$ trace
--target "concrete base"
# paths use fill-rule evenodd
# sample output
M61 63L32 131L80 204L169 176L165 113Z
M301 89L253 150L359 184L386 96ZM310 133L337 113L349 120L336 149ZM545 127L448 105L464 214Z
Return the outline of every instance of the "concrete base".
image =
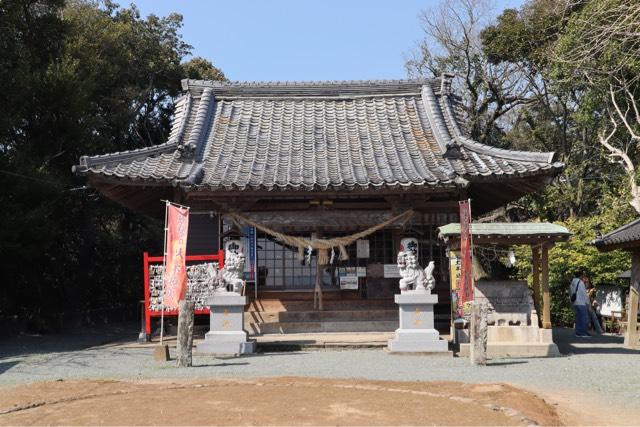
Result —
M553 342L552 329L542 329L535 326L489 326L488 331L487 356L491 358L510 357L555 357L560 355L557 345ZM469 356L469 343L468 330L456 330L457 343L460 343L460 349L459 356Z
M226 335L222 332L208 332L205 336L205 341L197 346L197 353L202 354L231 355L235 355L250 354L255 352L256 344L255 340L247 340L247 333L244 331L238 334L235 333Z
M438 295L426 292L414 291L410 291L395 296L395 301L399 306L399 314L400 328L395 330L395 339L389 340L388 345L389 351L393 353L443 353L448 351L448 342L440 339L439 333L434 327L434 322L433 307L438 301Z
M513 342L511 343L489 344L487 346L487 358L528 357L557 357L561 355L556 344L525 344ZM470 348L470 344L466 343L467 344L460 344L459 353L457 354L461 357L469 357Z
M393 353L408 352L422 353L435 352L439 353L448 351L448 342L439 338L439 333L435 329L429 330L424 330L419 332L415 331L408 331L401 329L396 329L396 339L389 340L388 345L389 351Z
M222 355L236 355L247 354L255 352L255 341L248 340L248 335L244 328L244 307L247 302L247 297L231 292L223 292L214 294L207 302L210 308L210 331L205 334L205 340L197 348L198 353Z
M140 343L146 343L151 341L151 339L150 335L149 335L144 332L140 332L138 336L137 342Z

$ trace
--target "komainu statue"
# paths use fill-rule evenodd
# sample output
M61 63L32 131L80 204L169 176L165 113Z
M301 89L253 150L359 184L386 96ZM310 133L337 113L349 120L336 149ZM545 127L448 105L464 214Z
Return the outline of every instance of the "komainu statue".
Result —
M224 268L220 272L220 278L219 283L222 283L215 289L219 291L224 291L231 285L231 291L242 294L245 284L243 277L245 258L244 254L241 252L236 253L228 250L225 255L225 261Z
M417 259L414 253L410 251L401 251L398 253L397 264L401 278L399 282L399 286L402 293L411 290L429 292L434 288L435 282L433 275L434 266L434 261L430 261L427 267L423 271L417 262Z

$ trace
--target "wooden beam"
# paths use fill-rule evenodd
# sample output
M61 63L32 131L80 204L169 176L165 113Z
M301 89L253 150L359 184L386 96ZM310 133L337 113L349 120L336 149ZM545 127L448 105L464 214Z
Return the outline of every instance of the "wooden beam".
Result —
M195 209L205 210L250 212L301 211L305 212L316 209L317 206L312 205L312 200L281 199L275 197L268 199L245 198L244 201L251 201L251 203L242 202L242 199L212 199L190 198L187 204ZM354 198L352 199L331 199L332 203L328 211L358 210L379 210L390 211L392 207L399 207L383 199L364 199ZM440 213L444 210L453 212L457 212L457 201L452 202L438 201L422 201L412 198L410 202L406 205L406 209L400 208L399 211L411 208L417 211L436 212ZM321 199L325 201L330 199Z
M551 299L549 287L549 267L548 256L549 246L543 244L542 249L542 253L541 262L542 272L541 283L542 287L543 311L543 328L547 329L551 329L550 302L551 304L550 298Z
M541 317L542 309L540 298L541 300L542 291L540 285L540 251L539 247L535 246L531 246L532 254L532 266L533 284L533 288L534 304L538 315L538 319L542 318Z
M349 188L318 190L288 189L260 190L247 189L243 190L225 190L209 191L204 189L200 190L191 190L187 191L188 198L225 199L231 197L244 197L278 199L290 198L297 199L304 197L313 199L322 198L352 198L360 196L365 197L382 197L386 195L394 196L399 194L414 195L422 195L427 194L434 195L457 194L458 188L455 184L445 184L438 186L418 186L390 188L386 187L372 187L347 189Z
M628 301L629 305L629 309L627 315L628 322L624 340L624 347L629 348L636 348L640 347L640 344L638 340L637 325L638 307L638 294L640 286L640 250L636 250L632 252L632 264L630 286L629 297Z
M317 249L316 264L316 273L314 291L314 309L321 311L323 311L323 304L322 281L322 273L323 269L320 263L320 249ZM319 233L312 233L312 239L320 239L321 237Z

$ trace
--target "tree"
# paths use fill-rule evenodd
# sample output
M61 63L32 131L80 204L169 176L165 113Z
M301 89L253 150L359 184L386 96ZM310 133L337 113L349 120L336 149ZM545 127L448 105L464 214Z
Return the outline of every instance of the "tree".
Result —
M134 307L141 294L140 256L144 249L159 253L162 248L162 224L118 206L84 186L84 180L71 174L71 166L77 163L79 156L133 149L163 142L167 137L175 99L181 92L180 80L186 76L182 62L191 49L180 37L181 16L174 14L161 18L152 15L142 19L136 7L123 8L109 2L37 0L8 0L0 4L0 82L3 101L0 106L0 213L0 235L0 252L3 262L0 278L5 285L0 292L0 314L15 314L29 318L35 330L53 326L57 317L64 312L117 306L123 304Z
M567 1L531 0L519 9L506 9L495 22L481 31L482 47L489 61L495 64L517 64L523 78L529 82L529 101L517 111L510 128L506 130L504 139L515 149L554 151L557 159L566 165L560 177L542 193L525 198L519 204L532 214L550 219L576 217L597 213L599 200L605 192L613 190L621 178L612 174L600 147L593 143L598 135L599 121L581 112L586 110L584 92L578 83L559 81L551 53L564 33L568 22L577 7Z
M519 106L528 102L529 82L522 78L519 65L515 63L491 63L483 50L480 35L482 29L489 24L489 9L485 0L456 0L442 3L434 13L423 12L421 16L425 38L420 44L418 49L406 63L406 67L410 76L436 77L445 72L458 75L454 83L462 97L468 120L468 128L471 138L492 145L505 145L502 139L504 126L508 126L508 114Z
M424 16L426 39L419 54L407 65L414 74L437 75L442 70L458 72L462 77L457 89L471 93L466 99L479 101L475 123L490 126L496 131L485 131L485 135L498 136L481 140L482 131L473 136L485 143L497 143L510 148L527 150L554 151L565 166L561 175L543 191L525 197L507 207L504 216L523 221L539 219L562 222L575 234L569 242L556 245L550 253L550 281L553 303L554 323L566 323L572 318L566 286L575 270L589 271L595 284L618 283L617 275L629 267L629 254L614 252L602 254L592 245L596 227L607 233L634 217L634 210L619 201L631 182L633 200L637 200L638 138L640 131L639 103L640 57L639 29L640 3L629 0L529 0L521 8L504 10L493 23L486 18L482 2L468 0L443 5L437 14ZM506 70L522 82L512 86L492 82L492 70ZM519 252L521 278L530 272L528 248ZM612 157L623 165L622 173L611 167L607 158ZM492 123L490 109L496 109L500 118ZM474 102L467 101L467 109L473 119ZM514 104L500 104L497 99L514 99ZM483 96L474 98L473 87ZM483 111L482 99L489 102Z
M0 106L0 138L0 152L4 153L13 147L7 145L11 133L17 132L16 127L29 107L30 99L24 96L25 92L34 90L42 84L48 67L52 61L61 52L61 41L58 35L65 29L65 22L58 17L63 5L63 0L36 0L30 1L8 0L0 3L0 95L2 102Z
M207 59L200 57L195 57L190 60L182 64L183 70L183 74L185 78L199 80L216 80L223 81L227 80L222 71L216 67Z
M566 30L558 42L555 51L555 59L560 76L566 80L573 80L578 76L584 79L584 91L592 100L589 106L599 104L605 107L596 110L601 120L601 127L598 138L599 142L607 149L611 159L621 164L628 178L631 197L630 204L640 215L640 191L637 180L637 164L640 160L637 145L640 140L640 113L638 104L640 99L640 3L632 0L592 0L571 3L575 11L570 17Z

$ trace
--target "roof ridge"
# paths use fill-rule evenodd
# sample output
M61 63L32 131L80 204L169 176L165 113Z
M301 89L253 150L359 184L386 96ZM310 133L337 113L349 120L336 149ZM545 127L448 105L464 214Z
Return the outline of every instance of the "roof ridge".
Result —
M182 80L182 88L197 97L206 89L213 89L215 99L234 98L266 98L275 97L279 99L290 98L310 98L319 97L324 98L335 97L340 98L371 97L393 95L398 96L405 95L418 96L424 86L430 86L435 93L440 94L440 84L438 79L420 79L372 80L318 81L304 81L228 82L201 80Z
M479 154L485 154L501 158L504 158L512 160L551 164L559 166L564 164L560 162L552 162L556 152L538 152L519 150L512 150L495 147L474 141L464 136L458 136L457 139L465 148L470 150Z
M437 102L437 98L434 90L431 85L423 85L421 89L421 98L429 124L437 143L441 150L440 156L445 154L447 148L447 144L451 141L451 136L448 131L444 118L440 113Z
M128 160L132 160L143 155L148 158L149 155L160 154L171 151L175 151L179 145L174 141L169 141L157 145L130 150L91 156L80 156L80 164L72 166L72 172L80 172L94 166L115 162L120 162Z
M639 223L640 222L640 218L638 218L617 228L609 232L602 236L603 237L599 240L604 240L613 235L617 233L632 227Z
M331 87L345 85L392 85L405 84L409 85L426 84L440 84L440 78L416 78L412 79L378 79L356 80L313 80L257 81L224 81L208 80L182 79L182 85L185 90L193 86L216 87L220 88L233 87L295 87L318 86L327 86Z

